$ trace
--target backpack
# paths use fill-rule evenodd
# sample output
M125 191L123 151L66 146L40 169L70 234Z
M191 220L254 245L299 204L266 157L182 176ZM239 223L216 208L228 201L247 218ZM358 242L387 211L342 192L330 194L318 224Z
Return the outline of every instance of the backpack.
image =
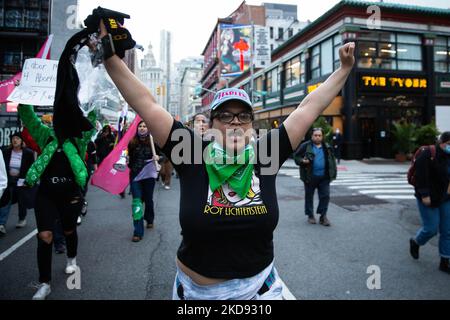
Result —
M421 146L415 153L411 161L411 164L409 169L408 170L407 177L408 183L412 185L412 186L416 186L416 179L415 175L416 171L416 167L415 166L417 157L424 152L424 151L429 149L431 153L431 158L429 158L433 161L436 156L436 146L434 145L431 145L427 146Z

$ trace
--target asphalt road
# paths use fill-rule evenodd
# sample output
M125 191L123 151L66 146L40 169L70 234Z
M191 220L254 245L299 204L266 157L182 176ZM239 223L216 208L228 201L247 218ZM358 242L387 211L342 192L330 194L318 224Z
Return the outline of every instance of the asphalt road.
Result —
M280 220L274 235L275 247L275 264L282 279L286 285L287 298L308 299L450 299L450 276L438 270L439 259L436 238L422 248L420 260L416 261L410 257L408 240L419 228L419 217L413 200L395 200L369 205L344 206L341 201L355 196L354 191L345 186L333 186L328 216L332 224L329 228L318 225L308 225L303 212L304 200L303 187L298 179L291 176L279 175L277 183L280 212ZM175 254L181 239L178 215L178 180L174 179L172 189L164 191L159 184L155 191L155 229L145 231L145 238L139 243L132 243L131 196L122 199L92 187L88 195L89 206L88 213L79 229L79 247L77 260L81 270L81 289L69 290L66 285L67 277L64 273L65 255L53 255L53 269L52 292L48 300L70 299L85 300L107 299L136 300L147 299L166 300L171 299L173 282L175 274ZM36 258L36 240L34 236L6 257L8 250L35 229L33 211L29 212L27 228L14 229L17 218L17 206L14 206L7 226L8 234L0 240L0 299L30 299L36 290L31 286L38 278ZM368 289L368 278L370 283L380 284L381 289ZM375 275L370 267L380 271L377 281L372 281Z

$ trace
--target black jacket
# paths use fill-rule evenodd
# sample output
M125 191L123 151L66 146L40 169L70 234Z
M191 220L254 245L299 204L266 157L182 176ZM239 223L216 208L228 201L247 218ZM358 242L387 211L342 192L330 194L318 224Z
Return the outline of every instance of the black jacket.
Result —
M445 153L437 144L436 146L436 155L435 159L431 160L431 150L428 148L419 154L416 160L415 176L416 180L415 192L415 196L419 199L430 196L431 200L431 207L438 207L448 199L447 190L449 184L448 169L448 159L450 156Z
M11 177L9 175L10 163L12 152L12 148L7 148L3 153L4 160L5 162L5 166L8 178L8 186L0 200L0 207L4 206L10 202L10 196L11 192L9 190L11 181ZM27 173L31 166L34 162L34 154L32 150L28 148L22 148L22 157L20 171L18 179L25 179Z
M296 164L300 166L300 178L303 182L308 183L312 182L313 172L314 155L313 148L313 144L311 140L302 143L294 153L294 159ZM336 160L331 146L324 142L323 141L322 146L324 152L325 162L325 176L331 181L335 180L337 176L337 171ZM302 164L303 159L310 160L310 164Z
M130 169L130 181L134 179L138 175L148 162L149 159L150 161L153 157L153 153L150 145L142 143L138 143L133 149L128 144L128 155L129 159L128 166ZM157 152L159 151L154 150Z

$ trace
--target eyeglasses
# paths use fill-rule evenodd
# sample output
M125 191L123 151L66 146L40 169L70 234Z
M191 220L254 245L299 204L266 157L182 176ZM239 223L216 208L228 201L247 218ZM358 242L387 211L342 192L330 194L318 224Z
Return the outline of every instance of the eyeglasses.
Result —
M253 118L253 113L249 112L234 113L225 111L226 112L221 112L215 115L214 118L217 118L220 122L229 124L230 123L237 117L239 121L243 124L247 124L253 121L254 117Z

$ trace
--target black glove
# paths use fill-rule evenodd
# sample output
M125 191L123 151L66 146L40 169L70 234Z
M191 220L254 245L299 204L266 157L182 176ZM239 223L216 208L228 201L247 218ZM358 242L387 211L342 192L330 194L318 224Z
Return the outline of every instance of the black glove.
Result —
M105 61L106 60L116 54L122 59L125 55L125 51L134 48L136 44L128 30L122 26L125 18L130 19L129 15L119 12L99 7L93 11L92 15L88 16L84 22L88 30L97 31L101 20L103 20L105 26L108 33L108 35L102 38L102 43L104 52L103 56Z

